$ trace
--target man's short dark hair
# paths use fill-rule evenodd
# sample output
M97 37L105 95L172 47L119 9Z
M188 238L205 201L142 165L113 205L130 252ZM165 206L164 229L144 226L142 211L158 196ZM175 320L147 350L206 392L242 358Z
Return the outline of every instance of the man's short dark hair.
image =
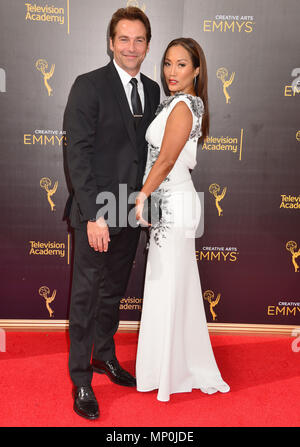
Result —
M124 19L133 21L136 20L140 20L144 25L146 29L146 39L148 44L151 39L151 28L149 20L145 13L141 9L137 7L133 7L129 6L130 7L122 8L118 9L113 15L110 22L109 29L109 35L112 40L114 40L116 27L119 21Z

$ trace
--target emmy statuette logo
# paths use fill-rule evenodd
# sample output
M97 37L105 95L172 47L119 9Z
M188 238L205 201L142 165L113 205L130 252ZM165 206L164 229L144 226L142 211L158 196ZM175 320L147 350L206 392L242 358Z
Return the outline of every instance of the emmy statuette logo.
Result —
M300 247L297 252L296 250L297 248L297 243L294 241L288 241L286 244L286 249L291 252L292 258L292 262L294 267L294 271L297 272L299 272L299 266L296 260L300 255Z
M231 98L227 90L227 88L231 85L233 81L235 76L235 72L232 73L229 79L225 79L229 77L228 70L224 67L222 67L217 70L217 78L221 80L223 85L223 92L225 96L226 100L226 104L230 103Z
M43 297L45 300L45 304L47 309L49 313L50 318L54 316L53 315L54 312L50 305L54 300L56 296L56 291L55 289L50 297L50 290L47 286L43 286L39 288L39 295Z
M48 81L53 75L55 68L55 64L52 64L51 68L49 72L45 71L48 69L48 63L47 61L43 59L38 59L40 60L37 60L35 65L37 70L41 72L43 76L44 84L47 90L48 94L48 96L51 96L53 92L53 90L49 84Z
M41 188L45 189L45 190L47 194L47 199L50 205L51 209L51 211L55 211L55 204L51 198L51 196L52 196L56 193L58 185L58 181L56 181L52 189L50 189L51 184L51 180L48 178L44 177L40 180L40 184Z
M220 189L221 189L219 185L215 183L214 183L209 186L209 191L213 196L215 199L215 204L218 211L218 215L221 216L223 215L223 210L220 205L219 203L224 197L226 193L227 189L227 187L224 187L221 193L219 195Z
M220 292L215 299L214 294L215 293L211 290L206 290L203 295L205 300L210 304L210 311L213 318L213 321L215 321L217 317L217 315L214 310L214 307L219 303L221 296Z

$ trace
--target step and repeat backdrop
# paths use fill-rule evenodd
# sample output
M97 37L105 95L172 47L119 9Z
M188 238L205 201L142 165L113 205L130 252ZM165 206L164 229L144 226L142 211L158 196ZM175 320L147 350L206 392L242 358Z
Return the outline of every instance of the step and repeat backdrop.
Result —
M162 85L160 71L162 54L169 41L177 37L192 37L200 43L207 57L211 124L210 135L198 148L198 163L192 175L198 192L204 192L204 233L196 242L195 255L198 263L207 318L210 323L300 325L300 122L299 118L300 92L299 24L300 4L298 0L145 0L136 1L112 0L0 0L0 94L1 232L1 285L0 320L44 320L51 324L68 318L72 265L72 232L63 216L68 194L67 182L65 177L63 115L70 88L77 75L97 68L109 62L107 27L114 10L129 5L137 6L145 11L151 21L153 37L142 71ZM138 322L141 316L145 262L145 237L142 236L126 293L120 304L121 321Z

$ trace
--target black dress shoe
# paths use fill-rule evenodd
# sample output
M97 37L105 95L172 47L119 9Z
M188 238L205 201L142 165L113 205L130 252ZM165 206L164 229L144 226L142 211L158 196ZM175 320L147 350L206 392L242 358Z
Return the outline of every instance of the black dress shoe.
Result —
M74 394L74 411L79 415L87 419L92 420L99 418L99 410L98 403L94 394L93 390L91 386L82 386L80 387L75 387L73 392Z
M119 385L131 387L136 387L136 379L129 373L122 368L116 359L108 361L102 361L94 359L92 361L92 367L94 371L101 374L105 374L109 377L111 381Z

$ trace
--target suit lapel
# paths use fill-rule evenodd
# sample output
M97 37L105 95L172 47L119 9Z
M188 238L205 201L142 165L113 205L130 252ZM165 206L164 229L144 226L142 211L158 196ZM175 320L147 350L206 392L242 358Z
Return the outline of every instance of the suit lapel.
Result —
M124 122L126 128L130 139L134 148L136 149L136 134L134 126L134 122L133 118L124 89L123 85L117 72L112 61L108 64L107 79L111 86L112 90L119 105Z

